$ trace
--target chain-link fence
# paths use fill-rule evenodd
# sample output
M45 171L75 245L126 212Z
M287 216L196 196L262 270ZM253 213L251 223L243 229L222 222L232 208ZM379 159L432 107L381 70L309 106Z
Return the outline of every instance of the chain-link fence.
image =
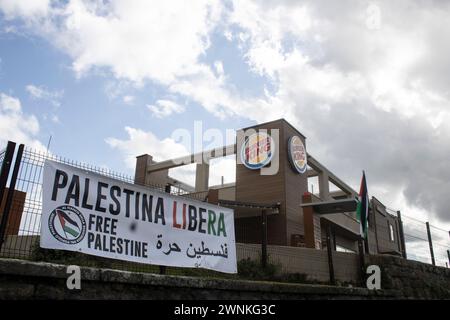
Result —
M42 205L42 189L43 167L46 159L69 165L129 183L135 183L133 177L115 172L106 168L98 167L86 163L71 160L46 152L25 148L18 169L16 183L12 193L9 214L4 232L4 241L0 252L0 256L11 258L31 259L54 262L120 269L134 271L159 273L163 271L167 274L229 277L228 275L208 270L170 267L162 269L158 266L95 257L72 252L57 250L46 250L39 247L39 240ZM261 272L255 269L262 267L258 262L264 259L270 263L282 265L282 273L288 269L292 272L294 263L302 267L297 270L318 271L308 269L308 263L304 263L310 256L317 255L316 261L320 261L322 276L326 278L328 267L326 256L326 251L322 250L276 246L271 246L263 248L262 242L252 242L244 241L237 249L239 259L239 253L244 257L253 257L256 263L246 262L241 265L248 274ZM431 263L430 247L426 223L402 214L406 248L408 258L424 262ZM449 260L446 252L450 247L449 232L435 226L429 225L436 265L446 266ZM159 185L147 185L146 187L202 201L208 201L208 192L189 193L175 186ZM347 262L338 264L337 269L344 277L353 278L347 272L356 273L358 263L354 254L332 253L339 259ZM236 232L244 237L261 235L262 225L259 216L249 228L239 229L239 222L236 226ZM2 201L1 216L4 211L6 194L10 193L6 188ZM5 160L5 150L0 152L0 168ZM8 181L12 180L10 173ZM355 268L348 268L349 264Z
M432 264L433 257L437 266L449 267L449 259L448 250L450 250L450 236L449 232L439 227L429 224L427 230L427 222L402 214L402 219L404 228L404 232L407 255L408 259L415 260Z
M267 245L267 241L262 241L263 230L261 221L257 219L237 234L241 236L253 234L253 239L258 241L243 243L237 246L238 269L239 275L230 275L203 269L167 267L109 259L62 250L51 250L40 248L39 239L42 209L42 185L44 164L47 159L99 174L128 183L135 183L133 177L118 173L105 168L95 166L85 163L71 160L45 152L25 148L18 166L14 165L17 161L11 161L13 166L18 168L15 186L11 186L12 193L6 190L5 194L12 194L12 199L8 214L5 233L0 256L10 258L16 258L59 263L118 269L130 271L159 273L207 277L216 277L287 281L306 281L306 274L300 275L295 278L284 276L288 274L300 273L301 269L286 268L290 263L290 258L295 257L303 261L313 251L296 251L290 247L271 247ZM146 187L173 194L202 201L211 201L210 196L218 201L218 194L212 195L214 190L189 193L175 186L161 185L146 185ZM321 266L320 272L316 276L326 283L328 278L328 263L326 253L319 250L315 253ZM253 203L252 210L262 210L267 208L255 208ZM238 206L249 206L239 202ZM0 208L0 214L6 211ZM7 174L11 182L11 174ZM0 152L4 157L5 152Z
M95 266L107 267L132 271L155 272L161 272L160 266L142 264L88 256L66 251L40 249L39 241L42 207L42 189L43 169L45 160L50 160L69 165L88 171L129 183L135 183L133 177L112 171L106 168L98 167L82 162L71 160L46 152L25 148L22 155L13 193L4 235L4 240L0 254L1 257L28 259L81 264ZM189 194L174 186L152 184L144 186L161 191L205 201L205 193ZM167 268L165 273L174 274L186 274L187 269L177 268ZM2 165L5 154L5 149L0 154L0 166ZM9 191L6 187L4 200ZM203 269L202 274L209 273ZM11 173L9 173L9 180L11 180ZM6 210L1 209L1 214Z

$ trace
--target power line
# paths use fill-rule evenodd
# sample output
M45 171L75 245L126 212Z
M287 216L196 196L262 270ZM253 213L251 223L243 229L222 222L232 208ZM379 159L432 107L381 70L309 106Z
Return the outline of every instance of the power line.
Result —
M405 236L416 239L421 240L428 242L428 240L426 239L411 235L407 234L405 234Z
M425 224L426 222L410 216L406 215L402 213L402 217L406 217L407 218L415 221L422 224ZM432 227L438 230L445 232L449 232L449 230L446 230L436 226L430 224L430 227Z

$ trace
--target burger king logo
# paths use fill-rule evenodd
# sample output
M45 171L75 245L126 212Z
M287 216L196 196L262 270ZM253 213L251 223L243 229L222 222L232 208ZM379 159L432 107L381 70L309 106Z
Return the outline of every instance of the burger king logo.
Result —
M296 136L292 136L288 142L288 150L290 162L295 170L302 174L306 172L307 166L307 156L306 152L305 147L300 137Z
M248 168L253 170L262 168L270 162L273 156L274 149L275 145L273 140L271 136L264 132L258 132L253 134L246 138L242 146L241 151L241 160L244 165Z

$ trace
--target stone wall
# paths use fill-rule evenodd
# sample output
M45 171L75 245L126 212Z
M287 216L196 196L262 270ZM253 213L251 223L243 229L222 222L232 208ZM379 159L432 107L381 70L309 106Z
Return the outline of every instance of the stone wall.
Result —
M450 299L450 269L434 266L424 263L408 260L393 256L385 255L366 256L366 266L373 264L380 266L382 273L382 289L399 290L404 298L443 298ZM282 271L288 273L301 273L307 275L309 280L328 281L328 267L326 251L302 248L269 246L268 250L270 262L283 265ZM346 282L359 283L359 267L358 256L350 253L333 252L336 277L340 282ZM8 236L1 253L8 257L21 258L28 258L32 245L38 238L34 236L26 237ZM260 245L237 244L237 251L238 259L250 258L254 260L260 260ZM4 265L2 271L4 275L7 269ZM3 277L0 281L0 290L5 287L1 284Z
M386 255L372 255L366 257L365 265L378 265L381 270L381 283L382 289L395 289L400 291L402 296L406 298L431 299L450 299L450 268L438 267L429 264L408 260L394 256Z
M12 259L0 259L0 299L216 299L220 300L237 299L256 299L260 300L273 299L386 299L398 297L398 292L391 290L372 291L361 288L339 287L317 285L285 284L280 283L189 277L173 276L127 272L107 269L81 268L81 290L67 290L66 285L67 274L66 270L67 266L47 263L41 263Z

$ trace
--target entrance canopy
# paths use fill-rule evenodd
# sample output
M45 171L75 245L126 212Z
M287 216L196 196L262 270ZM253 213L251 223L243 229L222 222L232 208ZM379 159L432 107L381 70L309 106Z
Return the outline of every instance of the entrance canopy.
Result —
M356 211L357 203L356 199L344 199L340 200L335 200L331 201L319 202L307 203L301 204L301 207L312 207L315 213L323 215L324 214L331 214L351 212Z
M256 203L244 202L225 200L219 200L218 203L221 207L222 206L234 209L235 214L235 218L257 217L261 216L262 211L265 210L267 215L279 214L279 209L280 205L279 203L269 204L260 204Z

